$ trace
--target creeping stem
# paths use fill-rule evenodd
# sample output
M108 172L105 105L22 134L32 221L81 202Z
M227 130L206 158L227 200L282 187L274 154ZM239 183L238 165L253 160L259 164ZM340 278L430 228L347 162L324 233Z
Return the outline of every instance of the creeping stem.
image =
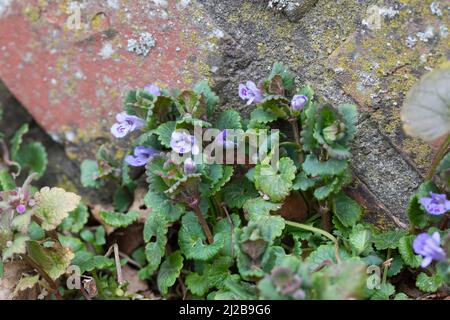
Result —
M293 227L313 232L324 236L330 240L335 244L335 253L337 262L340 264L341 260L339 252L339 244L338 239L328 232L324 230L308 225L295 222L291 221L285 220L285 223L290 226Z

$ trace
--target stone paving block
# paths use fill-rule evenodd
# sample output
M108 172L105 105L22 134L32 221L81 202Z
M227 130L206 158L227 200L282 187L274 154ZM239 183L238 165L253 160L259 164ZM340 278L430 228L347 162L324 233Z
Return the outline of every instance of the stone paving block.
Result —
M109 133L107 129L112 123L114 114L121 109L122 95L129 88L142 87L149 83L156 82L163 86L174 86L182 88L189 85L194 81L208 75L209 71L207 63L208 56L215 52L218 42L225 34L216 28L200 10L193 0L138 0L134 1L118 0L99 1L89 0L79 1L9 0L0 2L0 77L19 100L29 111L43 128L57 140L81 144ZM81 29L70 28L68 22L76 22L76 8L80 8Z
M448 5L447 1L417 0L405 0L395 1L388 0L377 2L375 7L368 10L365 18L362 22L363 26L350 36L344 45L335 51L329 60L330 66L346 93L350 95L374 120L382 135L386 136L395 148L424 175L430 165L432 154L432 149L419 140L408 137L403 134L399 113L404 98L407 92L420 76L446 60L450 57L450 38L448 30L450 23ZM377 26L377 15L379 19Z

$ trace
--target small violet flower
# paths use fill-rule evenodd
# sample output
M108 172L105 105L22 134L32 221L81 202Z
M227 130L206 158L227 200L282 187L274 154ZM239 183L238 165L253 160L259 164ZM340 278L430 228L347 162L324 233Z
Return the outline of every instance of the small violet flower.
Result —
M150 84L148 85L143 89L150 93L156 96L160 96L161 95L161 91L159 87L158 86L153 84Z
M244 100L248 100L247 105L249 105L253 103L254 102L258 103L259 102L263 99L262 93L260 89L258 89L254 82L250 81L247 81L245 85L240 83L239 88L239 94L240 98Z
M121 138L125 137L128 133L133 132L134 130L142 128L144 125L144 121L140 118L135 116L129 115L125 112L122 112L116 115L116 119L117 123L114 124L111 128L111 133L117 138Z
M199 147L197 140L194 136L188 134L188 133L180 131L174 131L172 134L170 144L173 151L179 153L179 154L183 154L191 152L194 156L200 152Z
M441 215L450 210L450 201L446 199L446 195L444 194L439 194L431 192L430 193L430 197L424 197L419 200L421 204L429 214L434 215Z
M191 158L187 158L184 162L184 173L188 175L196 172L196 167L195 163Z
M440 246L440 235L438 232L434 232L431 236L426 233L419 234L413 242L413 248L416 254L423 256L423 259L421 265L424 268L428 266L433 260L440 261L447 259L444 250Z
M23 204L19 204L16 208L16 212L20 214L22 214L26 212L26 206Z
M159 151L152 148L150 148L142 146L137 146L134 150L134 155L128 155L125 159L125 160L129 165L137 167L146 165L147 162L154 156L159 153Z
M234 141L228 139L229 137L228 129L225 129L219 133L214 140L217 145L221 147L225 147L225 149L233 148L236 144Z
M308 98L304 95L294 95L294 96L291 102L291 107L295 110L300 110L304 108L308 101Z

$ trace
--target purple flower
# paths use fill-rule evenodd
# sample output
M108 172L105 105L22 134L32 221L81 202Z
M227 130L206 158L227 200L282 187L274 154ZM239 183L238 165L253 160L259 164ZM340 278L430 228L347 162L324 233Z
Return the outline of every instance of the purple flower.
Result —
M159 151L152 148L150 148L142 146L137 146L134 150L134 155L128 155L125 159L125 160L129 165L137 167L146 165L147 162L154 156L159 153Z
M116 115L116 119L117 123L114 124L111 128L111 133L117 138L123 138L129 133L144 126L144 121L140 118L135 116L129 115L125 112L122 112Z
M194 155L198 154L200 150L199 151L199 146L197 140L194 136L188 134L188 133L180 131L174 131L172 134L170 143L172 150L180 154L183 154L191 152Z
M304 95L294 95L294 96L291 102L291 107L295 110L300 110L304 108L308 101L308 98Z
M258 89L254 82L250 81L247 81L245 85L240 83L239 88L239 94L240 98L244 100L248 100L247 105L249 105L253 103L254 102L258 103L259 102L263 99L262 93L260 89Z
M22 214L26 212L26 206L23 204L19 204L16 208L16 212L20 214Z
M433 260L440 261L447 259L444 250L440 246L440 235L438 232L434 232L432 236L428 235L427 233L423 233L418 235L413 242L413 248L416 254L423 256L423 259L421 265L424 268L428 266Z
M219 133L216 137L214 141L215 143L221 147L225 147L226 149L233 148L236 144L235 142L227 139L228 137L229 139L229 134L228 129L225 129Z
M196 167L195 163L191 158L187 158L184 162L184 173L188 175L196 172Z
M419 200L421 204L429 214L434 215L441 215L450 210L450 201L446 199L446 195L444 194L439 194L431 192L430 193L430 197L424 197Z
M149 84L143 89L150 93L156 96L160 96L161 95L161 91L159 87L157 85L153 84Z

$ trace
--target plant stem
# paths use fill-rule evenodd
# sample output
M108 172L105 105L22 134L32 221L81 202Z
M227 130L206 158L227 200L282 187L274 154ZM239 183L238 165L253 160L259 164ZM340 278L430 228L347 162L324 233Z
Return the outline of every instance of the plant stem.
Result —
M190 206L194 211L198 219L207 238L209 244L213 244L214 243L214 239L211 232L206 220L201 211L197 200L190 204Z
M335 253L337 262L340 264L341 260L339 252L339 246L338 239L328 232L324 230L308 225L295 222L287 220L285 220L285 223L290 226L293 227L313 232L324 236L330 240L335 244Z
M303 155L301 143L300 138L300 132L298 124L298 119L296 118L292 118L288 120L291 125L294 137L295 142L297 145L299 149L298 154L298 161L301 163L303 163Z
M383 272L383 276L382 283L385 284L386 284L387 280L387 276L389 267L389 263L387 263L386 262ZM389 261L391 256L392 250L391 248L388 248L387 254L386 261L387 262Z
M445 155L445 154L447 150L450 146L450 134L449 134L438 150L433 160L432 165L427 177L427 180L431 180L435 174L437 168L440 162Z
M330 210L328 206L328 202L326 201L319 206L319 212L321 216L322 222L322 228L328 232L332 231L331 230L331 219Z

